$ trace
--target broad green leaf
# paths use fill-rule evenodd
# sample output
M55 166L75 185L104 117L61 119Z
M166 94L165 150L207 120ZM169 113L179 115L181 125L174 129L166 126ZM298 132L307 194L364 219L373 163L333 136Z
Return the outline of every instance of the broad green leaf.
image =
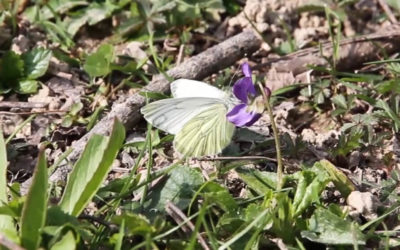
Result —
M345 174L338 169L330 162L326 160L322 160L315 164L316 165L326 171L327 171L330 176L331 181L333 182L335 186L340 192L343 196L343 197L347 197L351 192L355 190L355 186L354 185Z
M45 231L47 226L48 227L61 227L66 225L70 226L72 225L76 226L80 224L77 218L68 214L61 210L62 209L58 206L52 206L48 209L47 214ZM54 232L52 233L56 233L58 232Z
M324 208L317 208L312 216L309 221L309 230L301 232L302 237L314 242L333 245L365 245L365 237L360 230L358 225L354 221L353 223L342 218L341 218L329 210Z
M201 190L201 191L206 199L211 203L215 203L219 205L225 212L234 212L237 210L238 206L236 202L226 188L225 188L214 182L207 182L207 183Z
M86 5L88 4L87 1L75 0L67 0L69 1L61 0L49 0L39 11L39 15L40 13L39 19L42 20L46 20L54 17L54 14L62 14L73 8ZM27 18L29 21L34 22L36 21L36 16L35 12L39 10L35 10L36 5L26 9L23 14L23 16Z
M21 80L16 87L17 88L14 88L15 91L22 94L29 94L36 93L39 85L38 81L34 80Z
M33 178L32 183L30 188L25 202L23 208L21 220L21 227L20 232L21 242L23 247L29 250L33 250L37 249L41 240L41 231L45 223L46 215L47 211L48 193L47 195L48 181L47 166L44 151L40 151L38 161Z
M2 132L0 128L0 207L8 203L7 186L7 180L6 176L7 170L7 159L6 148ZM0 214L0 232L2 232L6 230L11 230L15 231L14 225L12 217L8 215Z
M64 19L64 21L66 28L67 32L73 37L74 37L81 27L85 25L86 24L88 20L88 16L84 15L74 16L69 16Z
M80 158L75 165L70 175L62 198L59 205L63 211L74 216L78 216L85 207L91 200L105 179L118 152L121 147L125 137L125 131L123 126L116 118L110 137L108 137L97 135L92 136L85 148Z
M114 11L118 9L118 6L111 3L111 1L106 1L104 2L94 2L86 9L85 13L88 17L88 23L89 25L93 25L111 16L113 12Z
M102 44L95 53L90 54L86 59L85 63L83 67L86 72L92 77L104 76L110 73L111 71L110 65L113 59L114 51L114 49L112 45L106 44Z
M61 240L55 243L51 248L51 250L66 250L64 249L72 250L76 249L76 244L74 235L72 231L68 231L61 239Z
M348 107L346 99L343 95L339 94L337 95L335 95L332 99L331 97L332 102L338 106L339 107L346 110L347 108L348 110Z
M70 35L74 37L81 27L87 23L89 25L93 25L111 16L113 12L119 8L117 5L113 5L109 0L104 2L93 2L88 6L86 8L82 9L73 15L69 16L64 19L64 23L67 30Z
M242 180L252 189L260 195L264 195L267 192L272 189L274 190L276 187L276 173L270 172L262 172L255 169L247 168L243 167L239 167L234 170L239 174L239 175Z
M0 61L0 89L6 89L9 87L15 87L18 81L18 79L22 77L24 73L24 62L19 55L12 51L7 51L2 57Z
M313 172L309 170L304 170L298 173L299 177L294 200L293 199L294 215L299 215L314 203L319 203L320 199L320 195L330 180L326 172Z
M36 79L39 77L43 76L46 72L48 68L52 54L51 50L47 50L43 48L35 48L30 51L22 55L22 58L25 64L25 70L24 68L25 76L26 78L31 79Z
M186 166L177 166L169 173L166 180L155 187L150 194L146 197L146 201L144 204L144 206L147 211L151 209L156 211L163 212L165 211L165 206L169 200L182 210L187 208L194 194L203 182L202 175L197 171L193 169Z

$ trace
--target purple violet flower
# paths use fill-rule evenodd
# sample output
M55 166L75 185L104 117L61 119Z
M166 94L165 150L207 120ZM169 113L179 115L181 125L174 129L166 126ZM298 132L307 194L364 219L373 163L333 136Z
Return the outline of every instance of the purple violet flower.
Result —
M257 93L252 81L251 70L248 64L244 63L242 66L242 70L245 77L241 78L234 84L233 89L233 94L242 102L234 106L232 110L227 113L227 119L232 123L239 127L250 126L254 124L261 116L261 114L251 109L250 103L252 99L254 99Z

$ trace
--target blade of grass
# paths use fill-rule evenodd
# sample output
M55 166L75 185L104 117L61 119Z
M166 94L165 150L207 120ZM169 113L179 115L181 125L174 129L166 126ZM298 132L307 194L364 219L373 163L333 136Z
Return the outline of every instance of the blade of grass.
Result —
M85 150L73 169L69 177L67 185L62 198L59 204L63 211L74 216L78 216L85 207L91 200L99 188L106 177L113 162L125 138L125 131L123 125L115 118L112 131L109 138L103 136L97 135L92 136L87 145Z
M6 178L7 170L7 159L6 148L3 136L1 129L0 130L0 206L7 203L8 202L7 195L7 176ZM11 216L5 215L0 215L0 231L3 231L4 229L9 230L15 230L13 221Z
M122 246L124 236L125 232L125 219L123 219L121 225L120 224L120 229L118 235L117 241L115 245L114 250L120 250Z
M45 157L43 149L39 153L39 157L37 165L33 177L32 184L30 188L25 202L23 206L21 221L21 229L20 234L22 246L29 250L37 249L41 240L41 232L45 223L47 211L48 193L47 195L48 179L47 166Z
M73 150L73 148L71 147L69 148L62 154L57 159L53 164L53 165L48 168L48 172L50 176L56 169L63 160L67 158L67 157Z
M375 219L372 220L368 222L361 226L360 225L360 230L362 231L366 229L372 225L381 221L386 217L395 211L400 207L400 204L398 203L396 204L395 204L386 212L380 216Z
M5 144L8 144L11 140L22 128L36 117L36 115L33 115L29 116L26 120L16 127L12 134L6 139Z
M153 151L152 142L152 135L151 131L152 127L150 123L148 123L147 131L148 137L148 146L149 158L146 165L147 165L147 172L146 181L148 182L151 177L152 158L152 149ZM149 184L148 184L144 186L143 193L140 202L141 205L143 205L145 201L147 194L149 186Z
M194 230L193 230L190 241L187 247L186 248L187 250L191 250L195 249L195 242L196 238L197 238L203 248L203 249L207 250L210 249L204 240L201 236L199 232L200 227L203 223L207 205L203 204L201 208L200 207L199 215L197 218Z

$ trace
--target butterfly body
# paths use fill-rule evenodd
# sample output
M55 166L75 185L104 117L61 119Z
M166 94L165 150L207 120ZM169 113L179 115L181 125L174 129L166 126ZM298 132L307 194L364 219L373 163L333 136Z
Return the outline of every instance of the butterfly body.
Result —
M225 92L217 88L202 82L184 79L180 79L171 83L171 91L173 98L160 100L149 104L143 107L141 111L145 119L155 127L175 135L174 143L174 147L177 151L186 156L193 156L214 155L220 153L230 142L234 132L235 126L227 120L226 115L231 108L235 105L235 100L230 93Z

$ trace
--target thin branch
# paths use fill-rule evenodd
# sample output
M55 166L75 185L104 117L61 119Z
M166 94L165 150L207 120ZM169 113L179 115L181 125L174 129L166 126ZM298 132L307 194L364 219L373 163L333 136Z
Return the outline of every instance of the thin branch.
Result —
M232 156L208 156L204 157L197 157L193 158L194 160L201 161L214 161L233 160L266 160L276 162L277 160L273 158L269 157L259 156L240 156L236 157Z
M174 219L177 224L179 224L183 221L187 220L187 216L176 206L172 203L168 201L166 205L166 212ZM202 237L200 233L197 233L196 235L199 242L203 248L204 249L208 250L210 249L207 244L203 237ZM182 230L183 230L187 233L189 232L189 228L192 232L195 230L195 226L193 224L190 220L188 220L187 224L187 228L182 226Z
M378 0L378 2L379 4L386 14L388 18L392 24L397 24L398 22L395 16L388 5L387 5L386 1L382 0Z

